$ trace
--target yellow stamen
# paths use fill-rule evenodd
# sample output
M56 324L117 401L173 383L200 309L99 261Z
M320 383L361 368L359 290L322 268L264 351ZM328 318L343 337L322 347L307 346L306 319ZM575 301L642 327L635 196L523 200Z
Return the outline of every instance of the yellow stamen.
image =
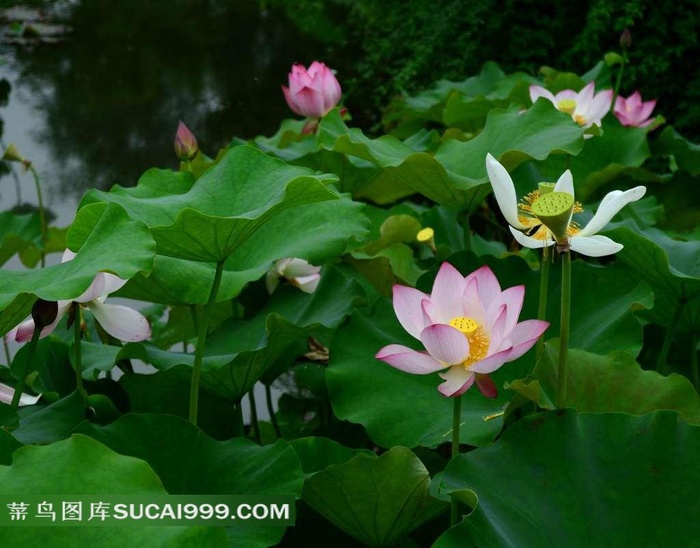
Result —
M466 317L457 317L450 320L449 325L463 333L469 342L469 354L462 364L467 369L474 363L483 359L487 356L490 342L489 336L474 318Z
M578 125L582 126L586 125L587 121L585 117L579 114L580 115L574 115L573 118L576 122Z
M431 227L427 227L420 230L417 235L416 238L417 241L422 243L429 242L434 236L434 231Z
M521 199L521 201L518 205L518 219L520 223L528 229L525 233L530 237L542 241L552 239L551 233L532 212L532 204L540 198L541 194L540 190L534 190ZM575 221L571 221L567 230L567 235L571 237L580 231L579 225ZM580 213L584 211L580 202L576 201L574 204L572 214Z

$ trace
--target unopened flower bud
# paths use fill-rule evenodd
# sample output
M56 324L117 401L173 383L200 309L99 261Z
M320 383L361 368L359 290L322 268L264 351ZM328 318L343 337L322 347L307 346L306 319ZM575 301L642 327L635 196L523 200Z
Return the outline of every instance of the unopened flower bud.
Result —
M625 28L621 34L619 43L623 50L624 50L628 49L631 45L632 41L631 40L631 34L628 28Z
M22 163L27 169L32 163L22 155L14 144L11 144L6 148L1 160L12 162Z
M39 298L32 307L31 314L35 326L35 330L40 330L47 326L51 325L56 319L58 312L58 303L54 301L47 301Z
M197 155L198 149L198 144L194 135L181 120L178 126L175 138L174 146L177 157L182 161L188 161L193 159Z

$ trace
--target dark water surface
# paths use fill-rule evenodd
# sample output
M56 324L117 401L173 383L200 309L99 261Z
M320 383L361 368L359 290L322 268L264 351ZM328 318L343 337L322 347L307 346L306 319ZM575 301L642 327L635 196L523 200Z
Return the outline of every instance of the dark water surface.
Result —
M244 138L274 133L283 118L292 116L280 91L293 62L309 63L329 55L329 47L299 32L282 14L262 9L258 1L86 0L67 4L65 24L73 31L62 40L49 44L2 45L0 75L12 85L8 103L0 109L3 145L16 144L24 156L31 160L44 181L45 201L57 216L56 225L71 223L79 197L89 188L108 188L113 184L133 185L148 167L176 167L172 142L179 118L183 120L196 135L203 151L212 156L235 135ZM10 175L0 178L0 210L7 210L16 203L15 185ZM23 201L35 202L32 179L19 171Z

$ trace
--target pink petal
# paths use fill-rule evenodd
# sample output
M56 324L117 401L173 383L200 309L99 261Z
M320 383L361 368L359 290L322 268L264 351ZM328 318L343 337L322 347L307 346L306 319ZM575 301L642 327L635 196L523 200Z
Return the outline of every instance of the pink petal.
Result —
M286 86L282 85L282 90L286 101L289 107L294 113L298 114L303 115L298 109L297 105L292 97L291 92Z
M95 318L105 331L114 337L122 341L133 342L138 342L150 338L151 334L150 326L144 316L135 310L125 306L104 304L96 300L89 302L88 308L93 312Z
M4 384L0 383L0 402L10 405L14 396L15 392L15 388ZM33 396L23 393L20 397L19 406L33 405L39 400L40 396Z
M509 358L512 349L510 347L490 355L483 359L475 363L470 366L470 371L477 373L488 374L498 369L508 361L512 361Z
M527 320L518 324L512 333L510 338L512 345L507 361L514 361L526 353L536 343L539 338L549 326L549 322L538 320Z
M486 321L486 314L484 306L481 301L479 295L479 287L478 280L474 277L468 278L467 287L463 296L462 302L462 306L465 316L473 318L475 320L480 324L484 324Z
M492 379L487 375L476 373L475 378L477 386L482 394L486 397L491 398L496 398L498 393L496 386Z
M60 321L67 311L70 306L72 301L57 301L57 315L55 321L42 329L40 336L40 338L44 338L54 331ZM16 327L15 341L22 343L31 340L35 326L33 319L30 318Z
M474 374L460 365L450 367L448 371L439 373L440 377L446 381L438 386L438 390L445 396L450 397L460 396L469 389L474 382L475 378Z
M396 344L392 344L382 348L374 357L381 360L398 369L408 373L423 375L433 373L447 367L424 352L418 352L405 346Z
M417 339L420 339L420 335L425 327L422 303L430 300L429 296L422 292L416 289L399 285L393 285L393 304L396 315L403 328L412 336Z
M292 96L292 100L297 108L297 112L308 117L320 117L324 115L323 97L321 94L310 87L305 87Z
M505 329L508 315L506 304L501 304L500 306L492 311L493 319L490 320L486 327L490 338L489 347L490 349L499 350L501 349L502 341L506 338L508 334Z
M466 283L465 278L450 264L444 261L435 279L430 299L435 307L435 311L431 311L431 316L436 323L448 323L453 318L463 316L462 303L462 297L466 288Z
M530 99L534 104L538 98L543 97L555 104L556 102L554 95L549 91L545 88L541 86L532 85L529 88Z
M479 299L482 304L482 306L487 307L489 303L500 296L501 292L500 284L494 273L492 271L488 266L483 266L467 276L466 281L468 283L476 279Z
M460 364L469 356L469 344L467 338L459 331L451 326L440 324L436 324L425 328L421 334L421 340L429 354L434 358L439 361L450 366Z

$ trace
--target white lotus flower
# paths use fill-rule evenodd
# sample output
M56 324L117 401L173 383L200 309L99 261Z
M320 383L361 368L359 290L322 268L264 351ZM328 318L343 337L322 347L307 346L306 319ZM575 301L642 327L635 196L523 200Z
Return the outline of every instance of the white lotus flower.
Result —
M560 92L555 95L542 86L530 86L529 90L531 99L534 103L539 97L543 97L553 103L557 109L570 115L584 130L594 125L600 127L602 118L607 114L611 107L613 94L613 90L604 90L596 94L594 82L590 82L579 93L569 89Z
M307 261L296 258L285 258L275 262L273 266L268 272L266 276L266 287L271 295L281 280L285 280L292 285L296 286L302 291L306 293L313 293L316 289L320 280L320 275L321 267L311 265Z
M487 154L486 167L499 208L510 226L510 231L518 242L525 247L536 249L547 247L556 243L552 233L532 211L532 206L540 196L540 190L535 190L529 194L518 204L513 182L507 171L491 154ZM639 186L626 191L612 191L603 198L594 216L585 227L580 228L577 223L570 221L566 232L570 248L581 254L594 257L605 256L619 252L624 247L607 237L596 234L628 203L642 199L647 187ZM559 178L552 192L568 193L574 198L574 187L571 173L568 169ZM571 214L582 212L582 207L578 202L574 202Z

